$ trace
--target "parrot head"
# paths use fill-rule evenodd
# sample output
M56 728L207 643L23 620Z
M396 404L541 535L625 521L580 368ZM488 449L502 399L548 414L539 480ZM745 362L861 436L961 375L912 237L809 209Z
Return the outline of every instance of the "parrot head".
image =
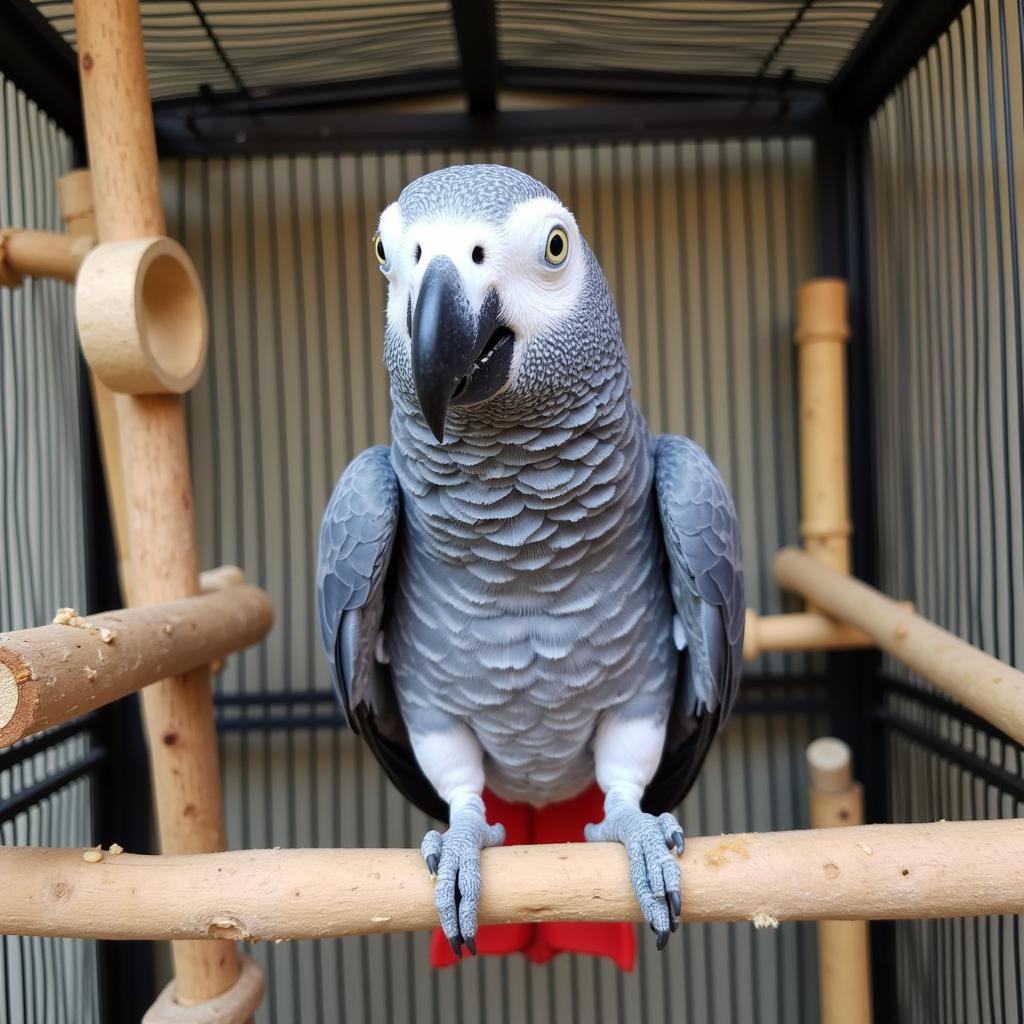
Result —
M382 214L372 244L377 262L388 281L385 357L393 388L418 407L433 436L443 442L446 425L457 433L479 418L521 423L583 388L595 368L623 358L619 320L603 273L571 213L547 187L521 171L497 165L452 166L415 179Z

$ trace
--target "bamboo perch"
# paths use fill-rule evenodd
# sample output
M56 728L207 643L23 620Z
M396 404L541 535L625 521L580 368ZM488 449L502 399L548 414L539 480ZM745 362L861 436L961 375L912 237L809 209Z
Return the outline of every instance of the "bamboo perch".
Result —
M101 244L162 236L167 231L160 195L160 179L138 0L74 0L76 37L95 214ZM184 414L178 395L117 396L132 604L148 605L195 595L199 585L194 511ZM152 685L143 692L144 721L148 737L161 849L170 854L205 853L225 848L226 838L209 668L205 667ZM237 951L231 946L180 942L174 947L176 998L180 1004L202 1003L231 989L240 977ZM161 738L171 733L188 740L168 746Z
M818 923L818 959L822 1024L872 1024L868 928L863 921L833 920ZM863 820L863 791L853 779L851 751L848 745L837 739L826 737L814 741L808 746L806 755L810 782L810 807L812 828L827 828L861 824Z
M95 864L83 860L83 851L0 847L0 934L143 940L223 938L251 941L280 941L427 929L437 924L433 886L417 850L267 850L170 857L103 854ZM1007 884L1007 866L1024 861L1024 820L1001 821L887 825L688 839L682 862L684 919L688 921L749 921L768 927L784 920L916 918L1024 913L1024 887ZM616 844L562 844L484 850L481 923L641 920L630 884L626 851Z
M142 608L126 609L80 618L65 610L52 625L0 634L0 747L8 746L37 732L91 711L166 677L186 673L259 641L269 631L274 613L267 593L254 586L236 585L182 600ZM169 732L161 737L164 744L174 743Z
M827 567L799 550L790 548L779 553L774 564L775 577L781 586L798 593L828 613L868 633L880 648L1015 739L1024 744L1024 673L986 654L865 584Z
M852 526L849 512L845 364L845 347L849 337L846 283L840 279L822 278L806 282L797 292L795 342L798 348L802 537L808 554L842 572L849 572ZM853 649L873 646L873 640L861 631L810 608L804 613L762 616L748 609L745 630L744 659L750 662L766 652Z
M801 534L807 552L838 571L849 572L852 526L849 513L848 489L845 348L850 333L847 321L847 286L843 280L824 278L807 282L797 291L797 323L795 340L798 350L801 475Z

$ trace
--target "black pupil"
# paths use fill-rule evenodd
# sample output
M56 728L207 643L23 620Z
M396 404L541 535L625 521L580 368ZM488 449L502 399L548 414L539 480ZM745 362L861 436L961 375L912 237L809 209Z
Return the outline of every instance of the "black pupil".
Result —
M564 246L563 239L560 233L556 233L552 235L550 243L550 251L553 257L557 257L561 255Z
M379 237L376 242L376 247L377 255L380 261L383 262L387 259L386 258L382 241Z
M422 250L420 245L416 245L415 252L414 256L415 262L419 262L422 254Z
M484 251L482 247L478 245L472 250L472 258L474 263L479 264L483 262L484 258Z

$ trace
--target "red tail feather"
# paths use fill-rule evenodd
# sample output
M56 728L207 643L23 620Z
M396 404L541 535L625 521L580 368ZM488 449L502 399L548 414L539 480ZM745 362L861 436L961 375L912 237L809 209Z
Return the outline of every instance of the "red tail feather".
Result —
M520 951L533 963L545 963L560 952L571 952L610 957L622 970L630 971L634 967L636 944L634 927L630 924L560 922L534 925L492 925L480 927L476 944L480 955L504 955ZM583 841L583 828L587 823L600 821L603 815L603 799L600 789L595 785L571 800L537 809L524 804L507 803L486 790L484 797L489 822L499 822L506 827L506 845L546 844ZM434 967L448 967L457 960L440 928L434 931L431 950L431 962Z

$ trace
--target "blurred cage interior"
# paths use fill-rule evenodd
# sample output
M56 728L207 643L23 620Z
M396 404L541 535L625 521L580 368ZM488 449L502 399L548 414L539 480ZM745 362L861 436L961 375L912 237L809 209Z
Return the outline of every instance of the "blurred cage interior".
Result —
M1024 16L1016 2L813 2L490 2L299 0L271 6L222 0L142 0L169 229L188 248L202 276L212 321L210 361L187 405L203 565L238 564L272 595L279 619L267 643L233 657L215 684L230 846L414 846L429 823L389 786L370 754L342 729L315 634L312 569L319 518L334 480L357 451L388 438L387 384L381 355L384 285L367 252L377 214L413 176L453 162L495 161L521 167L549 184L574 211L607 272L622 317L637 396L655 431L685 432L707 447L729 483L742 519L750 605L766 613L794 608L769 578L770 556L798 538L799 497L792 302L797 285L822 272L849 279L854 332L849 368L856 573L1002 660L1024 665L1024 397L1018 187L1024 187ZM783 924L777 931L726 925L687 925L662 955L643 942L636 972L624 976L609 963L565 956L542 968L511 957L431 971L424 934L256 946L270 989L256 1021L564 1021L814 1022L818 1013L814 924ZM807 826L804 750L810 739L833 732L851 743L871 822L1021 816L1024 793L1020 747L872 652L818 657L767 655L747 667L739 706L680 815L693 835ZM71 288L49 280L0 292L0 630L47 623L60 605L93 610L120 605L89 397L76 345ZM0 838L4 844L150 846L146 757L133 700L0 752ZM0 0L0 223L59 229L55 179L84 161L70 2ZM877 1021L1024 1022L1020 918L876 923L872 925ZM0 1024L138 1021L165 967L147 945L0 938Z

